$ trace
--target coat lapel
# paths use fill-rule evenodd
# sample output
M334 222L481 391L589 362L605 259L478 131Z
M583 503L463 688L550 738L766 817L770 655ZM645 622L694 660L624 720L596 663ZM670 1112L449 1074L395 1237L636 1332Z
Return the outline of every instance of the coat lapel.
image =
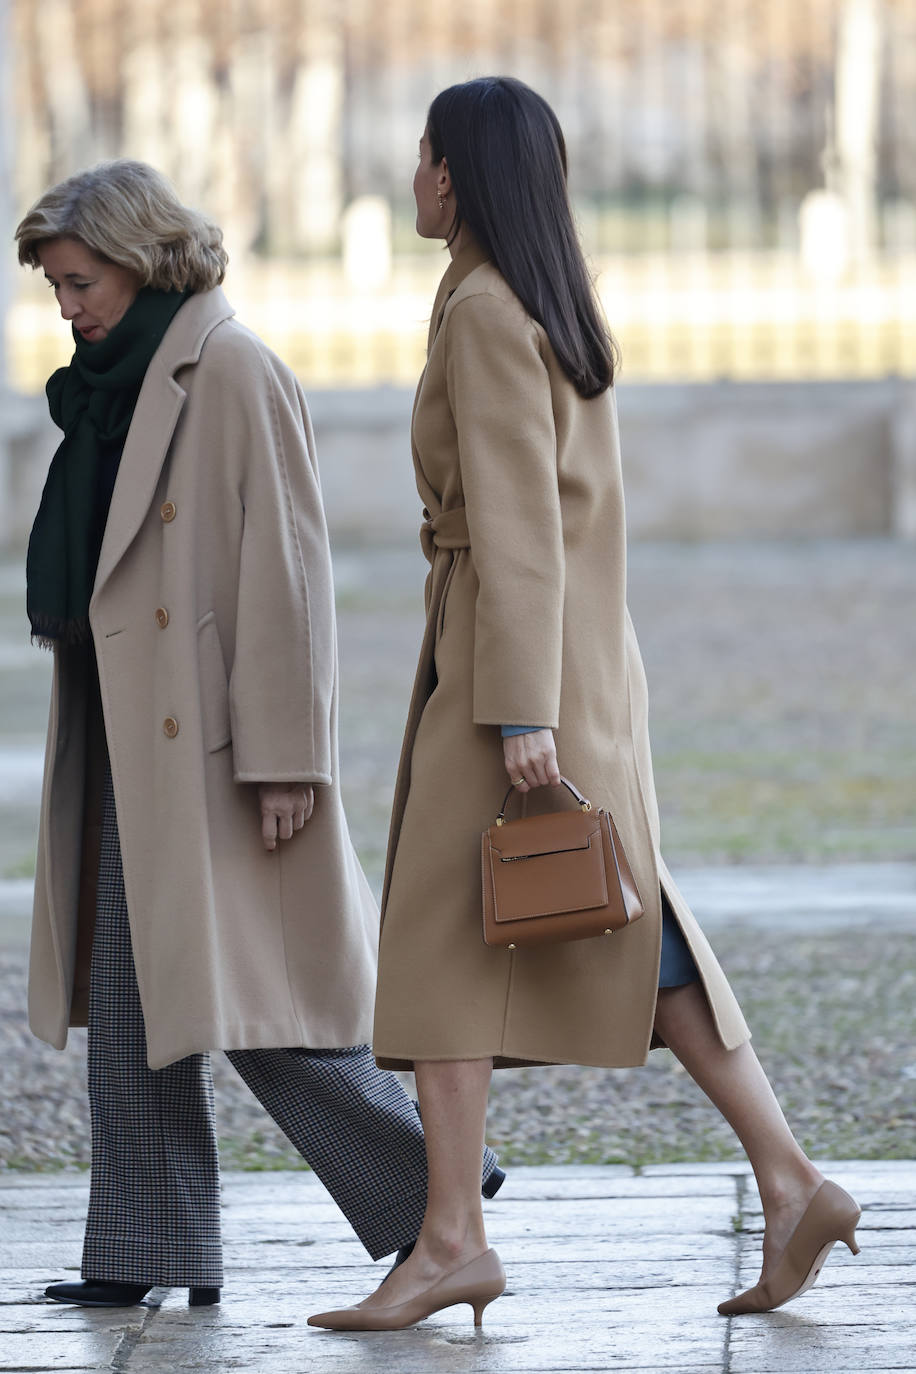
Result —
M178 311L148 367L123 450L109 512L92 597L93 604L139 531L154 497L159 478L187 393L174 377L180 368L198 363L205 340L216 325L235 314L220 288L194 295Z
M471 240L453 259L440 282L433 305L428 334L427 357L430 353L441 326L448 301L468 275L477 267L490 260L489 256L476 240ZM426 479L413 435L413 424L426 372L425 368L419 380L414 399L411 422L412 454L418 491L425 507L438 506L438 499Z

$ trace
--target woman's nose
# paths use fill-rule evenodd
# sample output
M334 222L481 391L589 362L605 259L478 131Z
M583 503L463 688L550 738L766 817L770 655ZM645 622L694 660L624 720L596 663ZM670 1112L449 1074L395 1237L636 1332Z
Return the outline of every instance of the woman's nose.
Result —
M58 302L62 318L67 321L72 320L80 311L79 305L75 298L68 293L61 292L58 298Z

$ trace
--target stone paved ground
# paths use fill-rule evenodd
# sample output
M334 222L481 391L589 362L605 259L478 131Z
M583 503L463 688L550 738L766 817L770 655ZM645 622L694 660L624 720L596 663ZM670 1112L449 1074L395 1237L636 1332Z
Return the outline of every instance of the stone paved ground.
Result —
M214 1374L424 1374L595 1374L601 1371L690 1371L696 1374L879 1374L916 1368L916 1165L850 1162L821 1165L863 1205L858 1258L836 1246L818 1284L800 1299L772 1314L723 1320L716 1312L717 1302L757 1280L762 1222L751 1181L741 1166L669 1166L636 1173L630 1168L516 1170L486 1212L489 1235L508 1271L509 1291L486 1311L482 1333L474 1333L469 1307L447 1310L411 1331L350 1336L307 1328L308 1313L357 1301L381 1279L384 1265L372 1267L315 1179L308 1174L229 1175L224 1186L225 1285L221 1307L189 1310L184 1290L154 1290L143 1306L119 1312L89 1311L43 1301L44 1284L76 1275L87 1186L71 1176L0 1176L0 1204L6 1221L0 1240L0 1372L16 1374L53 1370L159 1374L189 1369Z

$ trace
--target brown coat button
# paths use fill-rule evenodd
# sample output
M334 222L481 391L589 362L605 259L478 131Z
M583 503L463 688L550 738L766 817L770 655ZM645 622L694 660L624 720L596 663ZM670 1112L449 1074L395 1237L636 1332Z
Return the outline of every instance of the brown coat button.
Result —
M155 613L156 622L160 628L165 629L169 623L169 614L166 608L162 607L158 607Z
M165 735L171 739L175 738L179 732L179 723L174 717L168 716L163 720L163 730Z
M165 523L169 523L174 520L177 510L175 503L171 501L167 501L162 504L160 511L161 518Z

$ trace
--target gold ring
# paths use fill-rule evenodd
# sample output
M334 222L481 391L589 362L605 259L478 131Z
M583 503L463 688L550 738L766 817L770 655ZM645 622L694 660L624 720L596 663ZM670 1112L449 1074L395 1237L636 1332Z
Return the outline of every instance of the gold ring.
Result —
M526 781L525 777L520 777L519 779L513 780L512 785L517 787Z

